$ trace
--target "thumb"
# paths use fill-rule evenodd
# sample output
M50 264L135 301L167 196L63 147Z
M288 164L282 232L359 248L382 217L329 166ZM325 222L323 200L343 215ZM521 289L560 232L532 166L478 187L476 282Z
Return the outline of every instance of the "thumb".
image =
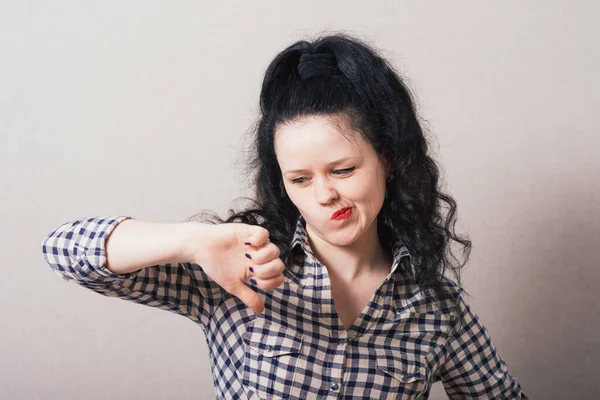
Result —
M253 290L248 286L242 282L236 289L235 293L232 293L251 309L256 313L262 313L264 310L264 303L262 299L257 292Z

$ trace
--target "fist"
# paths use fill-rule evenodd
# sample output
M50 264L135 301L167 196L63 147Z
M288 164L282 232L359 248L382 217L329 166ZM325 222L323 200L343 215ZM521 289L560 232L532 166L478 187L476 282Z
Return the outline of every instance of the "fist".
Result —
M206 230L191 239L187 246L191 248L192 262L196 263L202 267L206 274L225 290L238 298L256 313L264 312L264 303L261 297L244 282L251 279L255 282L255 286L265 290L271 290L282 285L284 278L283 272L285 268L283 261L279 258L281 249L269 241L269 231L263 227L241 223L227 223L215 225L207 224L201 227Z

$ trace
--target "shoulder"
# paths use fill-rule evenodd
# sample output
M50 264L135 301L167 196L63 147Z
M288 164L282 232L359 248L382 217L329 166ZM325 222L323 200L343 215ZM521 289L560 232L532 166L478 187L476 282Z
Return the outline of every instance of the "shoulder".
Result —
M462 297L464 290L459 284L450 279L446 277L442 277L441 281L441 285L445 288L446 288L453 298L457 300Z
M446 293L446 297L438 298L440 308L449 314L453 320L460 319L461 315L468 309L468 305L464 299L465 290L456 282L446 277L442 277L440 283Z

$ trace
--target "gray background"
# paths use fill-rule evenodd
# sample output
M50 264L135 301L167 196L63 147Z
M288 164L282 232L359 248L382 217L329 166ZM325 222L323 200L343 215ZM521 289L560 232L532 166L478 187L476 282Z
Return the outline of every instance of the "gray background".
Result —
M43 261L40 241L56 226L67 221L99 215L129 215L142 220L174 223L207 208L224 215L235 197L251 194L241 176L245 135L254 119L264 70L277 52L296 40L320 33L346 31L373 42L409 80L427 130L433 135L432 148L443 169L445 183L459 204L457 231L469 233L475 247L465 272L465 288L475 296L469 301L487 327L498 350L527 393L534 399L592 398L600 393L598 376L600 319L597 295L599 281L600 173L599 149L599 7L595 1L393 1L259 1L92 1L0 1L0 83L1 249L4 254L0 282L0 397L4 399L214 399L208 353L202 330L185 318L157 309L104 297L58 278ZM446 399L441 384L436 384L431 399Z

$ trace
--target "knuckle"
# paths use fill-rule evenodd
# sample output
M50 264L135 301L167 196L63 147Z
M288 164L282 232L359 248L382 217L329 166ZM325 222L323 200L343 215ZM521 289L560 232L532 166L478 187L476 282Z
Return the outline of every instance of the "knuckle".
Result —
M264 268L260 267L261 268L255 267L254 270L254 276L260 279L264 279L265 277L265 272Z
M268 256L263 250L257 252L254 258L255 262L259 264L264 264L268 261L267 256Z
M262 234L265 238L265 240L269 239L270 234L268 230L266 228L262 227L261 226L261 230L260 230Z
M266 246L265 248L261 249L255 253L256 254L251 257L257 262L263 264L268 262L278 257L279 255L279 250L276 246L274 247L278 250L274 250L272 246Z
M271 281L271 286L274 288L280 287L285 281L286 280L282 277L278 277L272 280Z
M274 245L270 247L270 256L274 259L278 258L280 254L280 251L278 247Z

